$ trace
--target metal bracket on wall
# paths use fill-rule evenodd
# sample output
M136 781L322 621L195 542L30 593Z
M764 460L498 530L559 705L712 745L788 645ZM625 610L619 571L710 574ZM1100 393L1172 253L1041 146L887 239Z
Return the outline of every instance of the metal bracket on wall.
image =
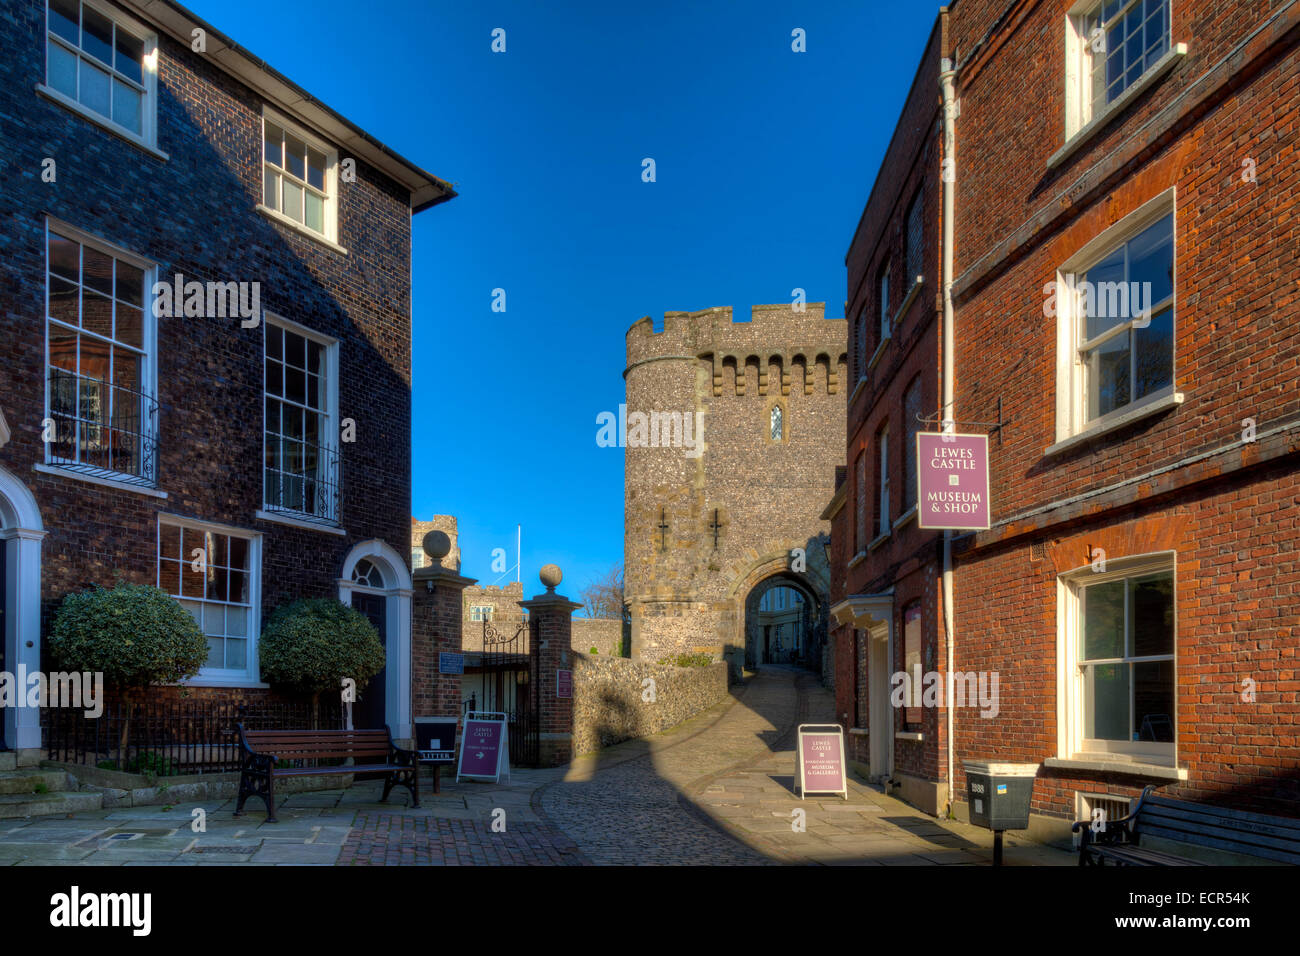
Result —
M1002 430L1009 421L1004 421L1002 411L1002 399L999 395L997 402L997 422L971 421L955 421L951 423L955 426L962 426L967 427L971 426L988 428L990 434L997 433L998 445L1002 446ZM937 413L931 416L916 415L917 421L925 425L942 426L944 420L941 414Z

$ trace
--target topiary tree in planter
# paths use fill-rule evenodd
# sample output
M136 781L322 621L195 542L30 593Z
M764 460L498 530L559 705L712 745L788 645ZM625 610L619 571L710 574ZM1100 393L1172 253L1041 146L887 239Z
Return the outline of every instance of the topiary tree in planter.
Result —
M303 599L275 610L263 631L259 645L262 679L269 683L311 695L313 720L319 722L319 702L323 693L340 693L344 679L351 678L359 689L384 667L386 658L382 643L375 628L365 615L333 598Z
M57 611L48 643L54 662L62 669L103 673L104 681L120 690L125 711L120 740L121 754L127 753L133 702L147 695L148 688L156 684L180 682L196 675L208 658L208 642L190 613L175 599L158 587L120 582L111 589L99 588L67 595Z

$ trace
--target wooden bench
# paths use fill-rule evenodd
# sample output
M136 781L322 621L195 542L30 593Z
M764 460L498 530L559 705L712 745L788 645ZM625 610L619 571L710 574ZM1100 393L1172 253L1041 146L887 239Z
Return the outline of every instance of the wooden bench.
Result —
M1300 865L1300 820L1211 806L1163 796L1157 793L1154 786L1146 786L1133 812L1121 819L1107 822L1104 830L1092 832L1090 820L1073 823L1072 832L1081 833L1079 865L1178 866L1197 866L1205 864L1175 854L1142 846L1142 837L1148 836L1281 862Z
M413 807L419 807L418 762L416 752L395 746L388 728L372 730L329 730L263 731L247 730L240 722L237 726L243 751L236 815L241 815L246 800L251 797L263 799L267 808L267 822L277 822L275 814L275 780L287 777L338 775L386 775L382 801L386 802L394 786L405 786L413 797ZM353 763L341 765L302 765L330 759L345 760L349 758ZM296 766L276 766L281 762L293 762Z

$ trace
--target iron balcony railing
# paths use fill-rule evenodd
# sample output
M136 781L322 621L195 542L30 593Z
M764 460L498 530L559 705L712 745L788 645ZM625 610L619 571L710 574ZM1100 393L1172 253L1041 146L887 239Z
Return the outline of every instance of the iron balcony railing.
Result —
M266 510L280 512L296 518L328 525L337 525L340 521L342 497L342 470L340 453L332 447L291 437L267 434L265 442L264 506Z
M156 484L158 455L157 434L158 404L154 396L136 387L77 374L67 370L51 368L48 375L49 418L45 435L49 462L78 472L149 486Z

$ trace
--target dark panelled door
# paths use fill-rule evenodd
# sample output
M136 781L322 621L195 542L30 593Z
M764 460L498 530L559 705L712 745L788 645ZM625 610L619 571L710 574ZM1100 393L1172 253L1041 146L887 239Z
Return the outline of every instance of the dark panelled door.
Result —
M385 702L386 664L364 688L359 688L360 699L353 707L353 727L360 729L379 729L385 726ZM352 591L352 607L364 614L376 628L382 643L386 635L386 599L382 596L356 591Z
M6 671L5 652L5 638L8 609L8 595L6 565L8 542L0 539L0 672ZM3 714L0 714L0 751L6 749L4 737L4 725Z

